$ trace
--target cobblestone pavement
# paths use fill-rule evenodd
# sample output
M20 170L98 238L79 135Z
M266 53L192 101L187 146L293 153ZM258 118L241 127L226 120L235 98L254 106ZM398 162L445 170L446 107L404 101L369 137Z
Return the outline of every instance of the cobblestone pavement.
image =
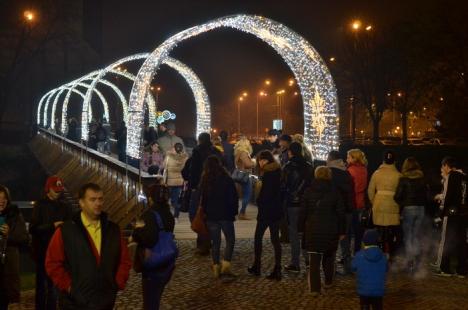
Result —
M210 258L193 255L194 240L179 240L181 253L176 270L164 293L162 303L162 309L319 309L359 309L358 299L355 292L355 278L350 276L338 276L333 288L325 291L320 297L314 298L308 294L304 271L298 276L284 274L282 282L273 282L261 277L252 277L246 273L246 269L253 259L253 239L242 239L236 241L235 253L233 260L233 267L238 276L234 281L227 282L213 279L210 273ZM455 278L439 278L428 273L419 275L418 279L401 272L390 272L384 304L384 309L468 309L468 280ZM140 276L133 272L126 289L119 294L116 305L116 309L142 309ZM272 269L273 260L272 247L266 239L264 243L263 267L262 271L264 275ZM33 309L33 292L24 292L23 297L23 309ZM283 248L283 263L286 264L289 257L289 248L286 244Z

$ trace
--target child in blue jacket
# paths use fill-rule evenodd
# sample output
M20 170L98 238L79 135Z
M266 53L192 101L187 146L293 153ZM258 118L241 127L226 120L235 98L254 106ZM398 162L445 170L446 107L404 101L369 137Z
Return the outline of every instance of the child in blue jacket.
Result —
M374 228L366 231L362 239L363 247L354 257L352 263L352 270L357 273L357 290L360 297L360 301L361 309L373 309L375 310L382 309L382 303L385 287L386 273L388 270L387 258L377 244L379 237L378 233Z

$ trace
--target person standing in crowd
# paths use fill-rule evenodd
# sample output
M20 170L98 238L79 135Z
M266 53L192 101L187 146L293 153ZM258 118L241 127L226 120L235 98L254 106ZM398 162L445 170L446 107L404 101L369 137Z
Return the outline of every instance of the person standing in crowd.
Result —
M122 237L119 226L108 219L107 214L102 211L104 204L104 195L100 186L93 183L87 183L80 188L78 195L81 212L77 213L74 217L57 228L51 240L47 251L45 265L47 273L61 293L62 309L113 309L118 290L123 290L128 279L131 265L126 241Z
M143 132L143 144L145 147L156 141L158 137L156 132L153 126L150 126L147 124L146 123Z
M191 190L190 199L189 218L192 223L198 209L200 201L200 195L199 184L205 161L210 155L214 155L221 159L222 157L221 153L211 144L211 137L209 133L201 133L198 137L198 145L193 149L190 164L188 175L188 185ZM211 242L209 238L205 238L205 236L198 234L197 237L197 253L201 255L209 255L209 250L211 246Z
M200 206L204 211L206 215L207 226L212 243L212 258L213 262L212 269L214 277L217 278L221 275L232 276L231 263L235 241L235 234L234 225L235 217L238 213L238 197L234 182L225 168L223 167L221 162L217 156L211 155L205 161L200 183L201 201ZM220 263L221 231L223 232L226 241L226 245L224 255L224 260Z
M242 204L241 209L239 213L239 220L250 220L246 215L246 210L251 197L252 191L252 182L250 176L252 172L252 168L254 167L254 163L251 157L252 147L249 140L243 135L234 147L235 167L239 170L250 175L246 182L240 184L241 189L242 193Z
M174 216L177 221L179 214L179 197L181 193L184 181L181 172L184 167L186 161L188 157L184 150L184 146L179 143L175 143L174 150L166 152L166 157L164 175L165 184L169 187L170 195L171 205L174 209Z
M221 144L224 151L223 156L224 161L226 165L226 170L227 168L228 172L232 173L235 167L234 160L234 146L228 142L228 133L224 130L220 132Z
M106 130L101 122L98 122L96 131L97 151L101 153L105 153L105 147L107 139L108 139L107 130Z
M164 156L160 150L159 146L157 142L153 141L146 150L143 155L142 161L142 165L141 167L142 171L149 173L147 174L155 175L164 169Z
M170 261L163 266L156 268L145 268L143 262L145 250L153 248L159 242L159 231L174 232L175 221L170 209L168 202L169 198L169 191L168 187L160 184L155 184L148 188L147 193L149 208L141 215L141 220L137 221L136 226L129 241L137 242L137 247L134 265L138 266L142 273L143 309L148 310L152 310L159 309L162 296L165 286L171 279L175 266L175 259ZM163 227L159 227L156 216L160 218Z
M400 238L398 231L398 227L400 223L400 216L399 207L394 198L401 174L397 169L395 165L396 157L395 153L391 150L386 150L383 155L383 162L377 170L373 174L369 182L368 193L369 199L372 205L372 214L373 222L380 234L384 252L389 256L389 261L391 262Z
M305 190L310 184L313 174L313 170L312 166L302 155L302 146L298 142L294 142L289 145L288 154L289 161L284 166L281 184L284 202L287 218L289 239L291 246L291 261L289 265L285 266L285 271L296 272L300 272L300 264L301 240L299 223L301 218L303 218L305 210L301 204L303 194Z
M351 274L351 246L352 224L353 200L353 186L351 176L347 169L346 165L342 159L338 151L330 151L327 158L327 167L332 171L332 183L340 194L344 205L346 222L345 238L340 241L341 253L344 269L344 274Z
M223 156L224 159L224 151L221 138L218 135L217 137L213 137L212 142L215 148L216 147L218 149Z
M118 155L119 161L124 162L126 162L126 157L127 129L126 125L124 121L122 121L116 133L117 145Z
M312 155L310 151L305 144L303 135L299 134L294 134L292 137L292 141L295 142L297 142L301 144L303 152L302 151L302 155L309 163L313 164L313 160Z
M77 123L76 119L72 117L72 118L69 119L68 130L66 137L68 139L73 141L77 141Z
M383 299L385 288L386 274L388 270L388 266L387 259L378 245L379 234L374 228L366 231L363 237L363 249L357 252L352 262L352 270L357 273L357 291L359 295L361 308L363 310L379 310L383 309Z
M45 261L47 249L50 241L57 227L61 226L66 221L72 219L73 214L72 207L62 200L64 188L62 179L56 176L52 176L47 179L45 186L46 197L36 202L33 211L29 229L33 239L34 256L36 264L36 287L35 301L36 309L56 309L57 301L57 293L52 281L47 275L45 268Z
M96 121L94 120L92 120L89 125L89 130L88 137L89 135L88 142L88 147L92 149L97 150L97 142L98 144L97 135L98 125Z
M353 195L352 228L352 232L354 235L354 253L359 252L361 245L361 240L363 232L361 225L361 217L366 204L366 190L368 182L367 160L365 154L359 149L352 149L347 152L348 173L350 173L353 186Z
M284 167L289 160L288 152L290 144L292 143L292 139L291 136L285 134L280 137L279 142L280 149L279 150L279 160L282 167Z
M439 269L435 274L441 276L451 276L456 274L459 278L465 278L467 275L467 247L466 240L468 213L468 192L467 187L468 179L466 175L462 170L458 168L456 160L452 157L445 157L442 161L441 171L445 178L440 208L441 212L441 216L443 219L441 240L439 245L438 258L438 265ZM451 259L457 257L456 273L451 270Z
M257 160L260 170L261 188L257 200L258 212L255 233L254 250L255 256L253 265L248 268L248 272L253 275L257 276L261 276L261 267L262 245L263 237L267 228L270 232L270 238L274 249L275 265L273 270L267 277L268 279L281 280L281 246L279 238L279 228L280 222L284 215L281 203L281 194L280 190L281 182L281 166L275 160L271 151L265 150L259 153Z
M157 141L161 148L161 150L164 154L168 151L172 150L173 149L175 144L178 143L182 144L184 147L184 143L183 141L180 137L176 136L176 127L174 123L171 122L167 124L167 133L159 138Z
M20 260L19 247L27 245L29 241L26 225L18 206L11 204L11 199L9 191L7 187L0 185L0 310L6 310L10 307L7 305L18 304L20 301Z
M278 131L274 129L269 129L267 135L267 139L263 140L262 143L262 149L272 151L274 155L275 154L279 148L279 144L278 137L279 136Z
M107 119L105 118L104 117L102 126L105 131L106 135L106 137L104 147L104 153L108 155L112 154L111 153L111 146L110 142L111 134L111 126Z
M164 123L160 123L158 126L157 134L158 138L160 138L167 134L167 130L166 123L162 122Z
M332 173L329 167L320 166L315 169L315 178L310 187L306 189L303 197L302 204L306 211L305 222L305 236L306 248L309 255L309 266L308 277L309 289L313 296L318 296L321 291L320 266L323 266L323 270L325 278L325 288L331 288L335 274L335 258L339 240L344 239L345 229L345 212L343 202L341 196L332 184Z
M427 205L428 187L426 182L420 165L414 157L408 157L404 162L402 168L402 177L400 178L394 199L399 205L401 210L402 226L404 236L405 252L408 263L408 271L418 270L421 262L421 246L420 241L422 237L420 233L425 214L425 206Z

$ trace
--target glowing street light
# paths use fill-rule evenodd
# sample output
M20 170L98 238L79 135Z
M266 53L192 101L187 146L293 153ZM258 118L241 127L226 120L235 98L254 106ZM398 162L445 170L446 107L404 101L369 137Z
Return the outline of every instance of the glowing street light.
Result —
M398 92L397 95L398 97L402 97L402 93L400 92Z
M259 98L267 96L267 93L262 90L257 94L256 103L256 135L257 139L259 135Z
M370 25L369 25L364 29L367 31L369 31L373 29L374 28Z
M354 32L355 31L356 31L360 29L362 25L361 21L359 20L354 20L351 25L351 26Z
M330 57L329 60L330 62L334 62L335 61L335 57Z
M35 15L33 11L29 10L25 10L27 11L24 11L23 15L27 22L31 22L35 19Z
M288 83L290 85L288 86L293 86L295 82L294 83L294 79L289 79Z
M248 95L248 93L247 92L243 92L242 96L245 97L249 96Z
M265 81L265 85L269 86L271 83L272 82L268 79L266 80Z

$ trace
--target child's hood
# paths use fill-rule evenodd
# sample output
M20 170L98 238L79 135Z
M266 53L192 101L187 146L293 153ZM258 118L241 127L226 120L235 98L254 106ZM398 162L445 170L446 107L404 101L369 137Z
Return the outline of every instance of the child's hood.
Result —
M383 254L380 248L376 246L371 246L373 247L366 248L364 251L364 256L366 259L367 260L371 262L378 262L383 259Z

